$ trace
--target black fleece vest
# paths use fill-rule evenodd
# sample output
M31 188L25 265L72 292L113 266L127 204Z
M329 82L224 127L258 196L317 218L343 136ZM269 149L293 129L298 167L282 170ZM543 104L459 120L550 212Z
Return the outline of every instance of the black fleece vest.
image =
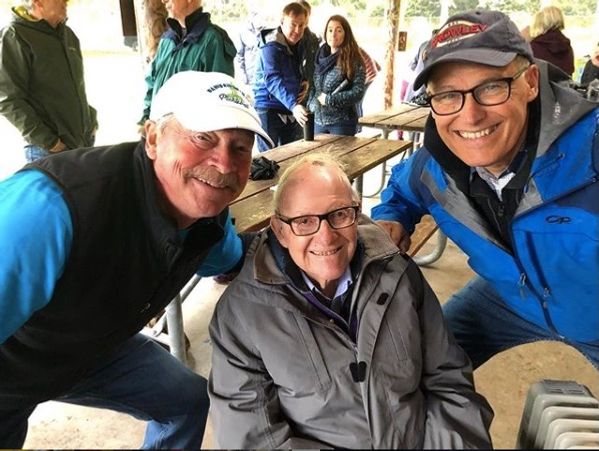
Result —
M153 168L143 149L143 144L127 143L115 146L69 151L27 166L42 171L52 178L62 190L73 221L73 242L64 273L58 281L49 304L38 311L0 347L0 408L15 407L55 398L81 379L91 367L118 345L136 333L175 296L195 272L211 246L223 237L223 227L227 211L215 218L200 220L190 228L186 238L182 241L173 221L163 215L159 207Z

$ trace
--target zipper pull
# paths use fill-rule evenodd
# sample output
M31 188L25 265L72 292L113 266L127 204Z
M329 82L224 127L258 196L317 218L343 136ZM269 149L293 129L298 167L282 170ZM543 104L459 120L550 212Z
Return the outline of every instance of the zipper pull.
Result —
M525 273L521 273L518 283L519 288L520 296L522 299L525 299L524 288L525 290L526 279L526 275Z

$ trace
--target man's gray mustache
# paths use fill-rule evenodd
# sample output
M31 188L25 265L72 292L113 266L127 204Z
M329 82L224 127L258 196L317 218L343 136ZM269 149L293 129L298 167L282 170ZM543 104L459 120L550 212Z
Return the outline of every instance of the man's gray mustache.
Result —
M197 178L207 182L209 184L218 188L229 188L237 192L241 187L237 174L231 173L222 174L217 170L210 168L202 168L189 171L187 177Z

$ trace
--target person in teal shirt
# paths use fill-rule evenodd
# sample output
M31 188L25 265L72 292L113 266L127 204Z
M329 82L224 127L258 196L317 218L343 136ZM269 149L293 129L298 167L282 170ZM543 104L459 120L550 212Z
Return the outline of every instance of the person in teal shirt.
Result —
M148 422L143 448L168 448L197 449L201 446L208 409L206 380L139 331L172 300L194 274L213 275L231 270L242 258L242 241L235 231L226 206L240 195L248 180L255 133L268 138L254 109L235 80L225 74L183 71L170 78L154 100L149 120L145 124L146 138L138 142L69 151L34 162L0 184L0 406L0 447L20 449L27 435L27 419L39 403L54 400L115 410Z

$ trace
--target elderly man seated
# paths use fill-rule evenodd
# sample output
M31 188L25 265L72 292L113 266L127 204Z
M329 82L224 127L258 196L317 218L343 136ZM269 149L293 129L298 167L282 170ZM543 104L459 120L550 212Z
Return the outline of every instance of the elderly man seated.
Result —
M485 399L474 391L470 363L445 326L438 301L416 265L397 248L382 229L360 213L360 201L341 167L325 154L303 158L282 175L275 197L275 211L269 228L253 241L241 272L225 292L218 305L209 329L213 344L212 370L209 382L211 410L217 444L223 448L473 448L491 448L488 429L493 414Z

